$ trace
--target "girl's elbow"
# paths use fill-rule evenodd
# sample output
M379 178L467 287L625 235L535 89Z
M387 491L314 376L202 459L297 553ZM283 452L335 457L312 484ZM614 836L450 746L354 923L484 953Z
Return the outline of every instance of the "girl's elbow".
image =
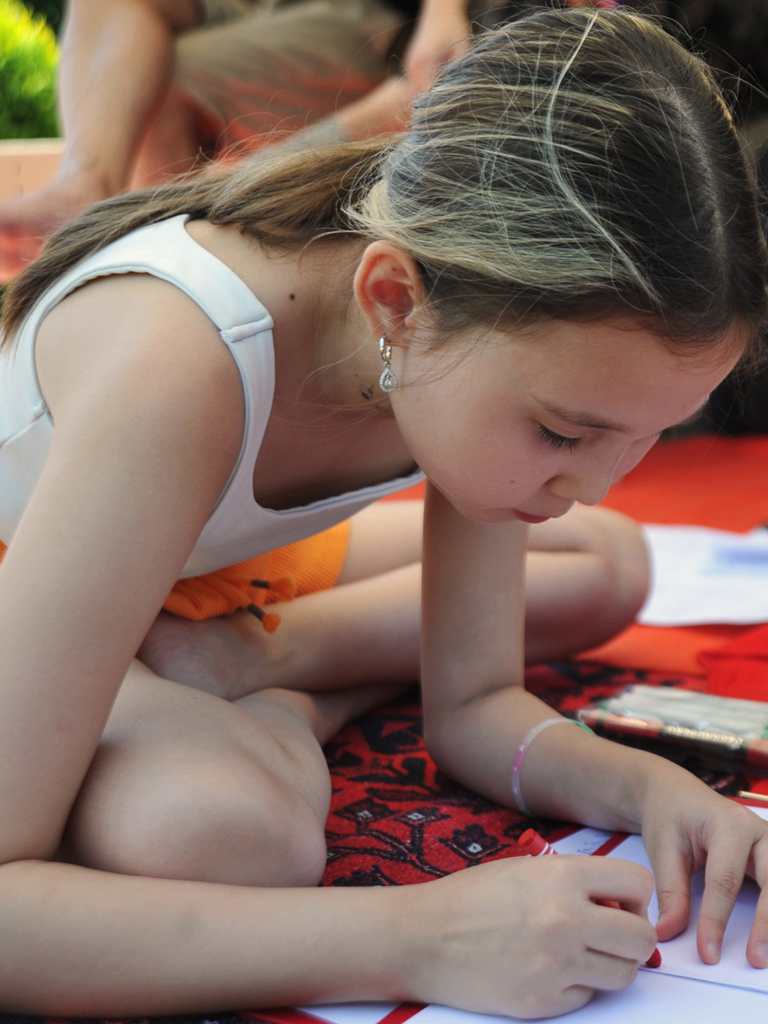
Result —
M439 770L449 775L451 774L451 765L450 751L456 747L456 730L451 728L451 717L446 715L432 716L425 714L424 719L424 741L427 752Z

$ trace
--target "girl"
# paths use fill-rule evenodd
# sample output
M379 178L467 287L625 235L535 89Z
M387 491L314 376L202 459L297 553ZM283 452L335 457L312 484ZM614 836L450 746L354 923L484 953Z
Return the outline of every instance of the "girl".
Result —
M528 548L527 655L540 660L598 642L630 620L643 598L645 562L634 527L591 505L648 450L663 429L694 414L766 327L766 258L751 184L726 107L705 68L651 23L629 13L544 12L494 33L447 70L417 107L411 132L393 142L344 146L117 198L92 210L55 238L6 299L0 454L0 535L10 546L0 572L0 908L0 1005L4 1011L64 1015L139 1015L343 999L415 999L528 1017L562 1013L630 982L657 938L645 915L653 880L632 864L577 858L499 862L410 889L319 889L330 783L320 747L342 724L421 671L428 748L442 770L501 804L612 829L643 831L662 903L657 936L669 939L687 923L689 874L708 864L698 943L703 960L714 963L743 873L768 878L768 827L670 763L572 729L523 689L525 556ZM291 563L312 594L286 606L281 631L268 635L250 613L196 624L160 611L163 606L192 617L249 605L263 618L257 596ZM382 507L355 517L347 554L345 517L417 478L417 465L427 475L422 588L414 507ZM755 968L768 965L768 904L761 902L746 954ZM622 912L595 905L596 896L621 901Z

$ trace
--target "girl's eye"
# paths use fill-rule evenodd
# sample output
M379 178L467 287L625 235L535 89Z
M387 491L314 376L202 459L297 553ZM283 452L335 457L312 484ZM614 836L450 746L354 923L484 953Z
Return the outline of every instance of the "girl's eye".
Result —
M542 424L537 424L537 431L542 439L551 447L556 450L565 449L572 451L577 447L581 439L568 437L558 434L550 430Z

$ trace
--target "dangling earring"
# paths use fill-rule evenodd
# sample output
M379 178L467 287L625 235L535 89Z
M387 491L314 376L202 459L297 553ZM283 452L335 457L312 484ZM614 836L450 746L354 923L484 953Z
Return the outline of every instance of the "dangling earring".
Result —
M386 367L379 378L379 385L382 391L389 394L393 393L399 388L399 380L392 370L390 362L392 353L392 346L386 342L386 337L382 336L379 340L379 349L381 357Z

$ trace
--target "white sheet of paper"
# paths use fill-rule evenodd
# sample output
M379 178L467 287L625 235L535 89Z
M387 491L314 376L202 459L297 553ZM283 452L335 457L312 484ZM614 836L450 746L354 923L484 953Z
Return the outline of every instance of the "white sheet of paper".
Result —
M639 973L635 982L628 988L616 993L598 993L589 1004L562 1018L563 1024L679 1024L731 1024L735 1019L747 1024L762 1024L768 1009L768 1001L763 993L709 984L650 971ZM478 1014L432 1004L408 1020L408 1024L516 1024L520 1018ZM333 1024L375 1024L383 1017L371 1018L370 1008L385 1004L346 1004L332 1007L321 1006L303 1007L305 1011Z
M552 844L559 854L574 854L591 855L609 840L614 833L590 828L583 828Z
M323 1021L333 1024L377 1024L399 1004L394 1003L372 1002L370 1003L359 1003L327 1004L302 1007L304 1011L318 1017Z
M768 1009L768 1002L762 993L710 985L671 976L653 976L653 972L642 972L629 988L617 993L598 993L588 1005L558 1020L566 1024L730 1024L735 1019L747 1024L762 1024ZM520 1018L473 1014L442 1006L431 1005L410 1020L407 1024L507 1024Z
M768 621L768 529L758 529L742 534L696 526L648 525L643 528L651 552L652 582L649 597L638 618L643 624L663 626L707 624L747 624Z

